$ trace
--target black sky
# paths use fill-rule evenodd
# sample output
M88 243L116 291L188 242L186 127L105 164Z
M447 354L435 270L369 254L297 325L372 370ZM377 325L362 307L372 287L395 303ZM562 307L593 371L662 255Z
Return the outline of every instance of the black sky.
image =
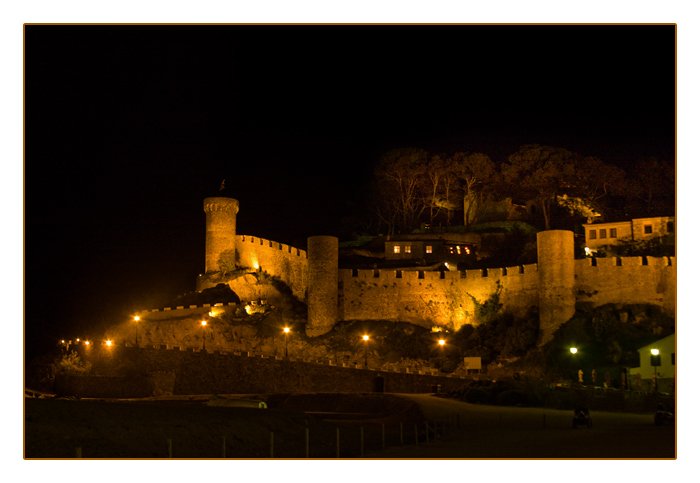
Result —
M308 235L337 234L346 201L371 175L372 167L383 151L412 145L434 151L481 151L502 162L522 144L537 143L562 147L632 169L636 160L651 156L673 161L675 150L675 26L25 26L25 337L29 356L61 337L84 337L98 323L115 321L170 296L193 290L196 275L204 269L204 197L218 195L221 181L227 179L224 194L241 201L237 232L302 246Z

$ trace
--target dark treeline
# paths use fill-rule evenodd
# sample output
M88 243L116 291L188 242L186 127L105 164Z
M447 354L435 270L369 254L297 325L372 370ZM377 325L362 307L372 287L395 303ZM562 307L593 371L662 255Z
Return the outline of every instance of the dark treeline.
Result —
M583 156L562 148L533 144L522 146L503 163L495 163L487 154L476 152L433 153L417 148L399 148L386 152L376 164L372 181L360 189L350 204L350 215L343 220L345 234L382 234L409 233L425 225L432 227L460 227L466 231L473 225L485 222L519 220L528 222L539 229L574 229L589 218L605 221L616 221L655 216L673 216L675 212L675 168L673 163L653 158L643 159L627 170L593 156Z

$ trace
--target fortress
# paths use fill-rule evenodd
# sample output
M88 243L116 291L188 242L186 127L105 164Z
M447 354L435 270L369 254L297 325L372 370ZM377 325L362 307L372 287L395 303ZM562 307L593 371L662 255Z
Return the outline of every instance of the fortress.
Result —
M205 273L197 281L197 291L216 286L212 276L233 265L266 272L287 284L295 296L308 305L307 335L313 337L328 333L337 322L344 320L384 320L408 322L424 327L445 326L456 330L465 323L476 324L477 307L498 291L504 309L519 317L536 307L539 313L541 343L548 341L559 326L574 315L576 302L586 302L596 306L612 303L657 305L670 315L676 315L676 257L623 257L574 259L574 232L561 230L544 231L537 234L538 263L493 269L456 271L384 270L338 269L338 239L330 236L313 236L308 238L308 252L283 244L253 236L236 234L236 218L239 208L238 200L222 197L211 197L204 200L206 219Z

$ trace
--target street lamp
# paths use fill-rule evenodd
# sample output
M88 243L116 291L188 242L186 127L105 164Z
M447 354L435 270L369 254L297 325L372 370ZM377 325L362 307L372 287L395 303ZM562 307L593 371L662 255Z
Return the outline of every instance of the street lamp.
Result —
M365 366L366 368L368 365L367 352L367 348L369 337L368 335L363 335L364 344Z
M576 354L578 350L577 348L573 347L569 349L572 354Z
M289 327L285 327L284 329L285 341L285 357L288 357L288 346L287 341L288 337L287 337L290 331Z
M138 323L140 319L140 317L135 315L134 320L136 322L135 327L136 327L135 332L135 346L138 347Z
M440 350L440 371L444 370L443 369L444 363L444 352L445 340L441 338L438 342Z
M650 350L652 355L651 360L652 365L654 368L654 374L653 381L654 391L657 391L657 366L661 365L660 364L660 361L659 350L655 348L654 348Z
M204 319L201 323L203 331L203 350L206 350L205 345L205 328L207 324L207 323Z

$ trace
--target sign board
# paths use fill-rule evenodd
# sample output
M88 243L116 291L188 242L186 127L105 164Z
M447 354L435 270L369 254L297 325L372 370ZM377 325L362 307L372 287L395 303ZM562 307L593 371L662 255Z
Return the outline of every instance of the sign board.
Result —
M464 357L464 365L465 369L470 370L481 370L481 357Z

